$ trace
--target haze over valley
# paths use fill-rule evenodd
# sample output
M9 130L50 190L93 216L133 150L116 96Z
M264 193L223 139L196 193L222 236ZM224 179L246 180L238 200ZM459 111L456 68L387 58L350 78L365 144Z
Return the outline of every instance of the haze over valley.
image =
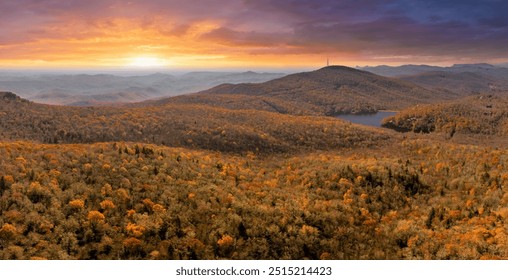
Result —
M283 76L283 74L275 73L264 73L246 72L240 73L218 72L192 72L180 75L174 75L157 73L134 76L121 76L110 74L40 74L22 75L10 73L0 74L0 90L15 92L22 97L39 103L65 105L85 106L90 105L101 105L128 102L133 102L188 93L206 89L224 83L253 82L262 82Z

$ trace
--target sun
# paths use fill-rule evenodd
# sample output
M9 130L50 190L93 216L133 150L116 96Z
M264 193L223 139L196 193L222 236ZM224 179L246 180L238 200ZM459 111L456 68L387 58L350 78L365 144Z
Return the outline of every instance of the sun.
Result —
M132 67L147 68L154 68L163 67L168 65L168 62L164 59L158 58L160 57L148 56L140 56L138 57L134 57L129 60L128 66Z

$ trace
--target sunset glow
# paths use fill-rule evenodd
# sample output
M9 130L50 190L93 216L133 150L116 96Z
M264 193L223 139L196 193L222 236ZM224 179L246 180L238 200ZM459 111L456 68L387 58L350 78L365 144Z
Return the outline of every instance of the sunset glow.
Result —
M3 68L16 67L173 67L177 68L226 67L313 67L323 65L328 57L333 64L353 65L404 64L409 63L442 64L479 62L499 63L508 61L508 24L503 13L508 9L506 2L491 2L479 4L475 1L414 1L409 4L405 1L276 1L204 0L196 1L160 0L130 1L104 0L76 1L49 1L22 0L18 1L1 1L0 34L0 64Z
M132 58L128 64L128 66L145 68L154 67L152 68L168 66L168 64L165 60L155 57L145 57L141 56L143 57L136 57Z

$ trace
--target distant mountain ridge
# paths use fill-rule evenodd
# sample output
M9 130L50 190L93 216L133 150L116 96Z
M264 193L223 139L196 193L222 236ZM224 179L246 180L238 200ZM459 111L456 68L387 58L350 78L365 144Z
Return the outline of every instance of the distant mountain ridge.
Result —
M462 96L481 93L485 93L508 94L508 68L493 65L485 63L479 63L477 64L455 64L450 67L443 67L423 65L383 66L369 67L359 67L358 69L369 71L383 76L400 78L402 80L408 81L429 89L450 91Z
M357 69L370 72L379 75L389 77L397 77L411 75L420 74L425 72L434 71L438 71L443 68L437 66L421 65L413 65L409 65L393 66L383 65L375 66L355 67Z
M28 75L0 74L0 90L15 92L24 98L41 103L63 105L83 105L81 106L129 102L137 102L149 99L171 96L203 90L224 83L257 82L262 82L284 76L282 73L258 73L250 71L241 73L229 72L193 72L178 76L158 73L142 76L119 76L108 74L97 74L91 75L87 74L67 75Z
M399 79L411 82L430 89L441 90L446 90L458 93L462 95L468 95L482 93L494 93L508 90L508 80L500 79L478 73L468 72L457 72L435 71L426 72L416 75L404 76Z
M341 66L331 66L313 71L286 75L278 73L258 73L250 71L239 73L217 72L192 72L177 76L159 73L143 76L118 76L109 74L49 75L26 75L10 76L4 73L0 75L0 90L15 92L22 97L35 102L49 104L83 106L97 106L114 105L137 102L133 107L167 104L199 104L232 109L253 109L295 115L331 115L345 113L371 113L381 109L398 110L420 103L431 103L481 93L508 94L508 69L484 63L476 64L456 64L450 67L443 67L424 65L383 66L356 68Z
M508 78L507 68L495 66L490 64L484 63L479 63L475 64L455 64L450 67L445 67L425 65L412 65L412 64L397 66L391 66L383 65L375 66L355 67L359 70L368 71L380 75L390 77L397 77L414 75L421 74L427 72L433 71L458 72L471 72L476 73L495 72L492 70L498 70L502 73L501 75Z

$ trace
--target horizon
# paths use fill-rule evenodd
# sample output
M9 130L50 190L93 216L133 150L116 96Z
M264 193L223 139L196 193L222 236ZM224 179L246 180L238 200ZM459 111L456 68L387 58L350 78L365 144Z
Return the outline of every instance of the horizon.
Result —
M507 67L508 63L498 63L494 64L482 62L462 63L457 63L446 65L418 64L410 64L390 65L386 64L372 65L357 65L353 66L349 65L335 64L326 65L326 60L325 64L317 67L295 68L286 68L278 67L266 68L268 67L258 68L255 67L251 68L246 67L240 68L183 68L179 69L165 68L152 68L148 67L138 68L122 68L106 67L84 68L30 68L0 68L0 74L35 75L99 75L103 74L107 75L126 76L146 76L156 74L164 74L178 76L193 73L205 72L210 73L239 73L252 72L260 74L267 73L294 74L294 73L315 71L330 66L343 66L358 69L384 67L423 66L440 67L445 68L457 65L469 65L488 64L497 67Z
M114 0L68 1L50 1L22 0L0 3L0 9L6 13L0 20L3 29L0 33L0 63L2 69L54 69L65 71L70 69L140 71L154 68L172 71L194 71L202 69L224 70L289 69L297 70L322 68L328 58L333 64L354 67L360 65L391 65L420 64L441 66L482 62L493 64L506 64L508 55L508 23L503 13L508 7L508 3L498 2L479 3L475 1L413 1L409 3L401 0L381 1L337 1L284 0L280 1L202 0L192 2L152 0L126 2Z

